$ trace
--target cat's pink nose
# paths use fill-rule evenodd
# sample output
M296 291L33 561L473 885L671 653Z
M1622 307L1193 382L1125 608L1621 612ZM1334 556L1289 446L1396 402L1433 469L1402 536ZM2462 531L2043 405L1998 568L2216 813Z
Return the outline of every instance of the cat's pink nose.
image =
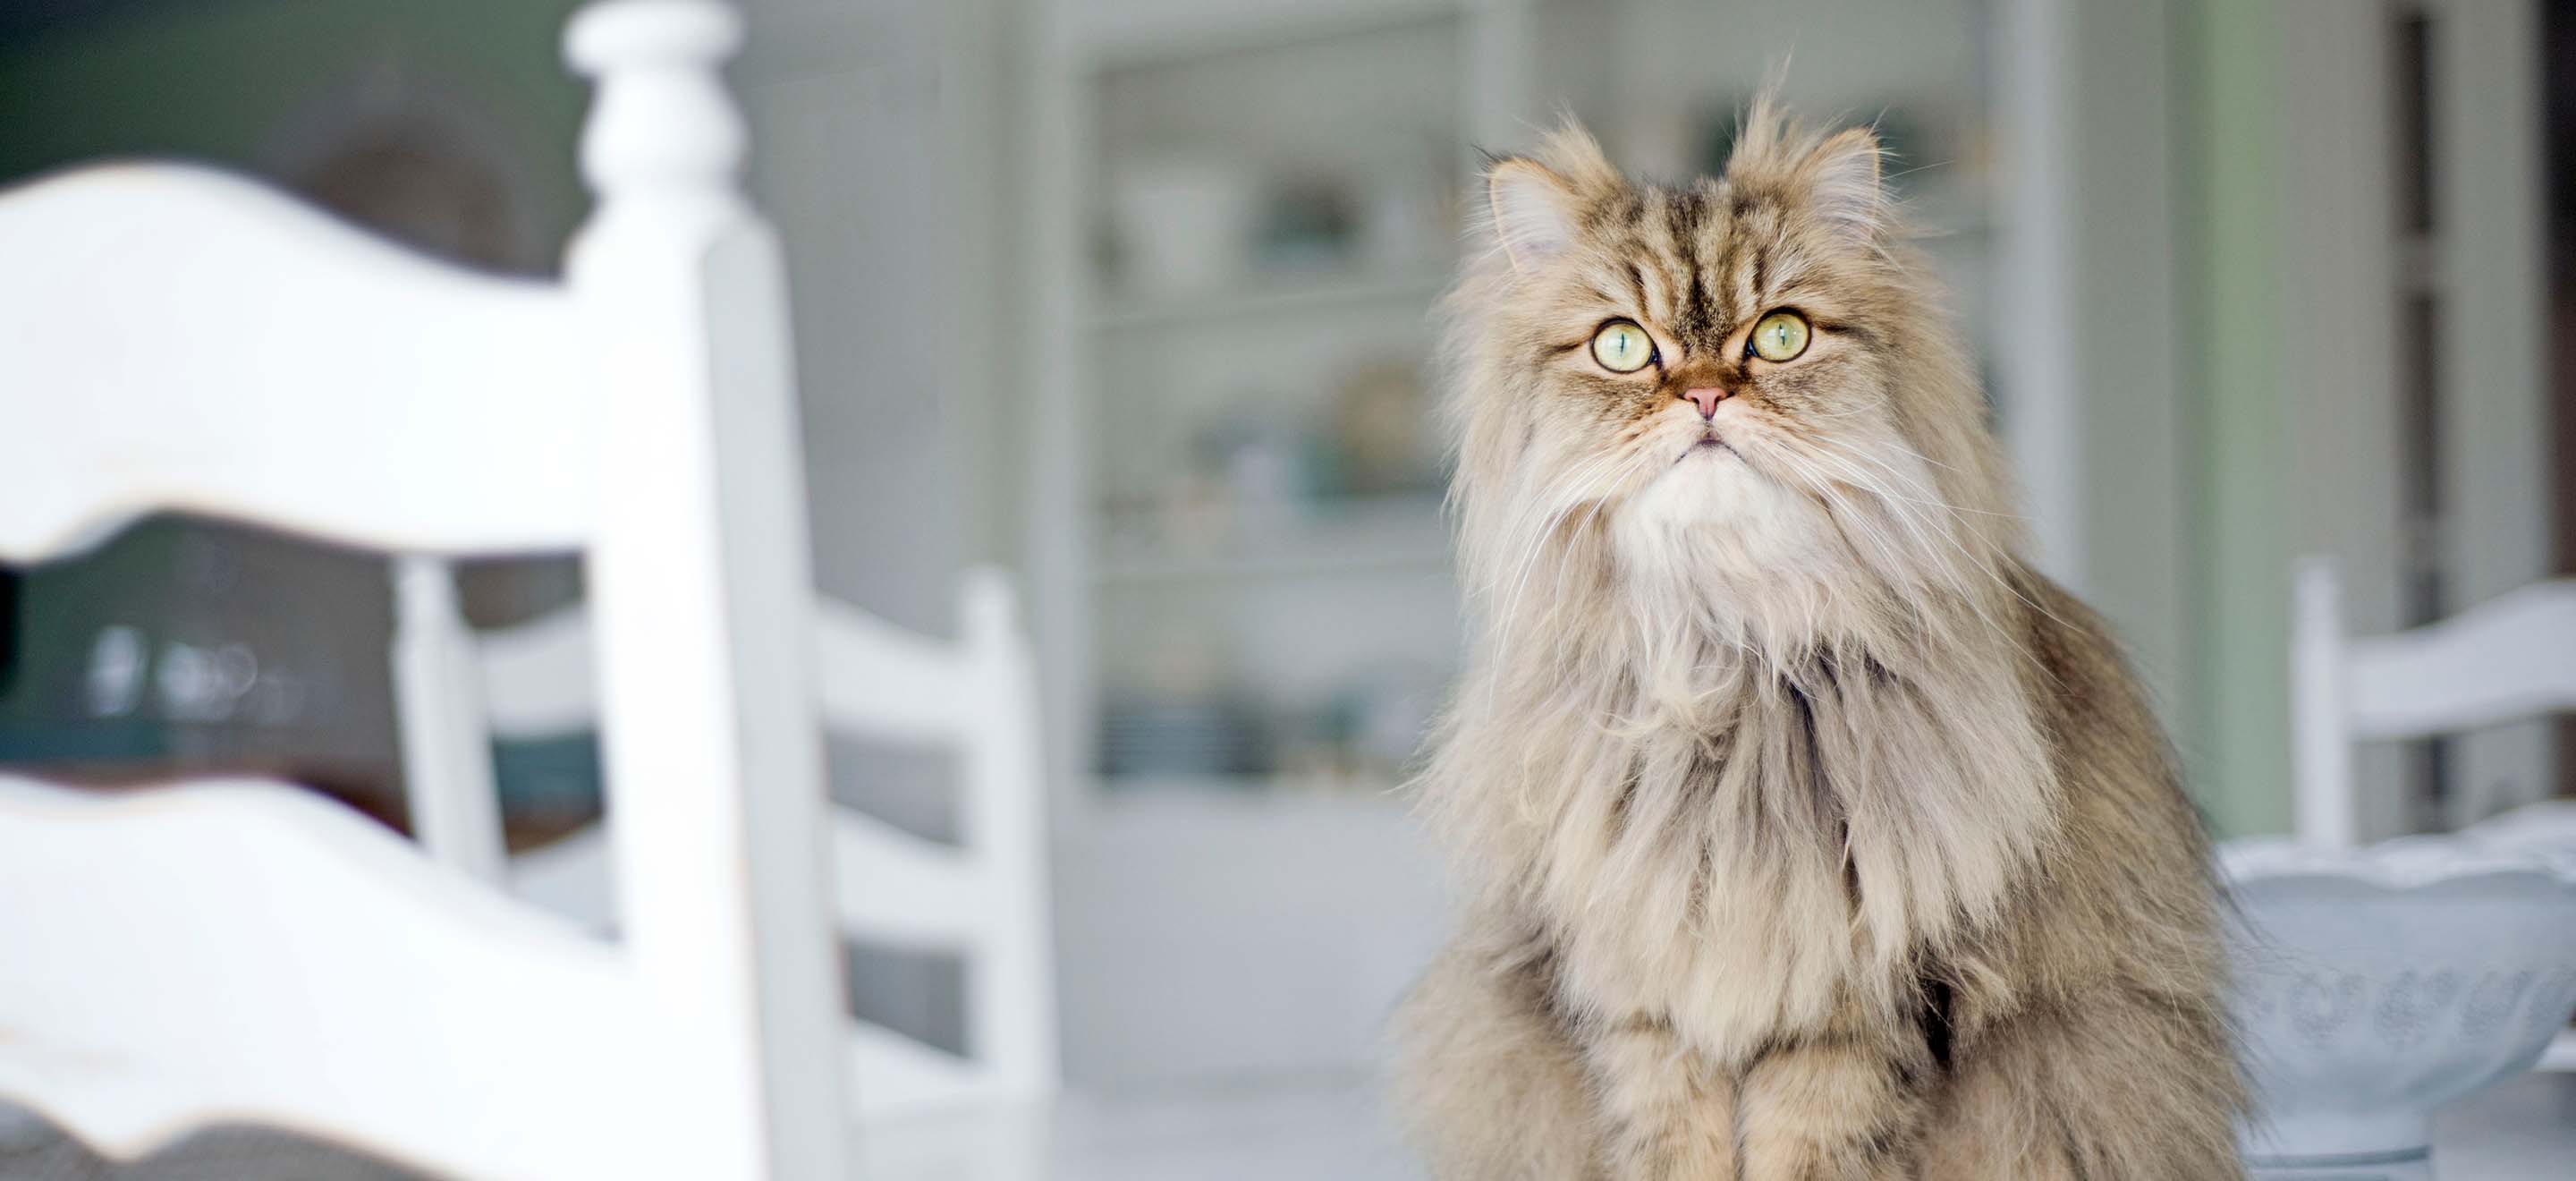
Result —
M1722 387L1698 387L1687 390L1682 396L1696 405L1704 419L1712 419L1718 404L1730 396L1730 392Z

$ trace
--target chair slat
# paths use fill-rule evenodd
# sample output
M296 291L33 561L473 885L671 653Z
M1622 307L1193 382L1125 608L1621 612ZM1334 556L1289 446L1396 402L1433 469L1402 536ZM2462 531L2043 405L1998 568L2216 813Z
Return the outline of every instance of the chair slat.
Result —
M613 930L618 916L613 865L605 832L595 823L533 851L515 856L509 862L508 877L512 894L595 932Z
M2529 586L2437 623L2400 633L2351 640L2347 656L2349 712L2354 738L2387 740L2420 737L2576 708L2576 583L2554 582Z
M841 733L905 740L957 742L971 740L977 719L977 684L968 664L955 649L898 628L867 613L825 598L817 602L815 638L820 704L827 725Z
M821 598L815 619L819 705L827 728L846 735L924 742L958 742L967 737L976 713L974 671L961 651L896 627L854 608ZM576 606L479 637L482 693L494 735L514 739L556 737L592 727L597 715L588 613Z
M962 948L980 941L995 923L991 876L977 871L968 854L927 841L852 808L833 808L833 852L838 888L838 919L844 931L878 942L917 947Z
M595 728L598 714L589 614L579 608L566 608L513 627L485 633L477 638L481 697L493 735L506 739L527 740L560 737Z
M992 927L989 876L978 872L963 853L913 835L848 807L834 807L831 814L833 855L836 863L838 921L843 932L885 945L940 950L964 950ZM512 860L509 876L513 893L591 930L607 930L616 922L613 859L602 833L595 825Z
M82 169L0 195L0 251L13 281L0 284L0 385L13 409L0 436L0 469L13 472L11 496L0 500L0 560L26 561L80 549L139 513L171 508L241 519L377 548L443 552L506 552L573 548L591 534L599 376L583 362L585 335L561 286L462 273L374 240L259 185L194 166L124 164Z
M722 1161L700 1156L655 1040L645 996L613 948L425 860L400 838L341 807L285 785L249 780L208 781L110 798L0 775L0 898L1 994L11 995L13 1028L0 1030L0 1093L24 1094L97 1146L138 1154L206 1119L244 1117L339 1133L415 1163L482 1176L715 1176ZM665 1135L635 1137L633 1126L660 1122Z
M861 1022L852 1025L849 1037L850 1076L855 1080L853 1100L861 1119L883 1119L972 1106L987 1099L993 1086L980 1065L875 1025Z

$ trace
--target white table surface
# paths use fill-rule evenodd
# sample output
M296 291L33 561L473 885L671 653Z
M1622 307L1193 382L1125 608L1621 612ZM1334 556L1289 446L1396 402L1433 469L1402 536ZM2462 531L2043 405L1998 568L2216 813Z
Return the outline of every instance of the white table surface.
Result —
M998 1131L984 1123L986 1140L956 1124L885 1128L868 1151L881 1172L866 1174L870 1181L947 1181L957 1179L1080 1181L1395 1181L1422 1177L1380 1115L1368 1081L1354 1078L1114 1098L1069 1095L1050 1115ZM2532 1074L2500 1085L2442 1112L2436 1123L2435 1165L2443 1181L2576 1181L2576 1074ZM1002 1158L966 1163L941 1144L1009 1145Z
M866 1181L1397 1181L1421 1177L1381 1117L1370 1082L1354 1077L1113 1096L1071 1094L1042 1111L916 1120L877 1129L862 1147ZM143 1162L120 1167L101 1160L14 1111L0 1107L0 1181L395 1181L409 1174L279 1134L242 1128L198 1134ZM2435 1163L2443 1181L2569 1181L2576 1178L2576 1074L2533 1074L2498 1086L2446 1111L2437 1119Z

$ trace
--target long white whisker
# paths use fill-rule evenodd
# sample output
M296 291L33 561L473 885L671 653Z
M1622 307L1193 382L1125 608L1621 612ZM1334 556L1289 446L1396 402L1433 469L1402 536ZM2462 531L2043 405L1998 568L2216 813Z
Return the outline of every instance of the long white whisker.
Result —
M1892 577L1899 575L1904 564L1898 557L1899 548L1889 536L1872 521L1856 514L1846 518L1833 512L1830 491L1836 482L1808 461L1799 458L1793 450L1781 447L1774 456L1816 487L1820 499L1826 504L1828 515L1839 524L1846 524L1860 531L1862 538L1870 543L1886 564L1886 573Z
M2072 626L2025 594L1992 565L1960 544L1947 530L1933 527L1933 531L1976 571L1983 574L2027 607L2062 625ZM1816 457L1840 465L1855 476L1855 485L1883 499L1901 516L1909 520L1921 520L1919 511L1909 508L1909 504L1924 503L1895 495L1872 481L1859 477L1865 474L1845 456L1820 450Z
M1808 458L1818 461L1834 463L1849 475L1845 482L1884 506L1908 527L1908 532L1921 541L1927 528L1945 542L1977 571L1985 574L2018 598L2019 592L1992 570L1981 563L1944 530L1922 519L1899 498L1894 498L1887 490L1839 456L1820 448L1808 454ZM1967 595L1965 600L1976 618L2011 647L2018 648L2022 645L1988 612L1982 602L1973 595Z
M1523 558L1513 564L1517 570L1511 595L1499 603L1489 628L1492 651L1488 695L1498 694L1502 672L1510 662L1511 639L1519 618L1520 604L1530 576L1559 525L1598 491L1603 491L1621 474L1620 467L1629 457L1614 451L1581 464L1554 495L1533 500L1531 508L1518 515L1519 521L1539 517L1538 526L1530 531Z

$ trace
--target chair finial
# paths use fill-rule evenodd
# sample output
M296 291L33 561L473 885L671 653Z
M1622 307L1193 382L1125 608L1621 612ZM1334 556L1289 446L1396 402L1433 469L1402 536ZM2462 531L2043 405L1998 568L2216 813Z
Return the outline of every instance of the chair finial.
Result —
M962 576L960 619L961 630L970 641L985 640L1005 643L1019 627L1016 597L1007 574L996 567L979 565L967 569Z
M746 137L742 119L723 88L718 67L741 46L742 30L739 14L719 0L600 0L574 16L565 38L566 57L577 70L595 80L598 92L581 140L582 174L603 198L662 188L729 190L742 161Z
M398 555L392 563L399 625L424 625L456 619L459 614L458 598L449 563L436 558L413 554Z

